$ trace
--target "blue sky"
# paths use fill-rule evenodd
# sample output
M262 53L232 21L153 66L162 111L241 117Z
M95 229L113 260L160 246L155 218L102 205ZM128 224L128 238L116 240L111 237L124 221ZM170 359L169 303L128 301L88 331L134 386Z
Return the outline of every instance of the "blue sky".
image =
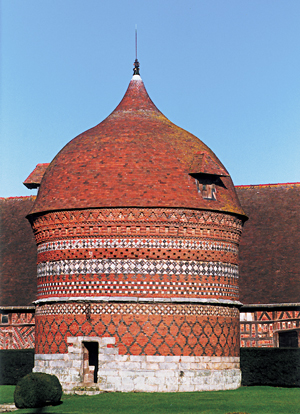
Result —
M171 121L196 135L214 151L229 171L235 184L258 184L300 181L300 0L294 0L159 0L125 0L115 1L85 0L1 0L1 113L0 196L4 197L34 194L21 184L38 163L50 162L60 149L75 136L101 122L117 105L125 92L132 75L133 62L135 58L134 33L136 23L138 27L138 56L141 66L141 75L150 96L156 105Z

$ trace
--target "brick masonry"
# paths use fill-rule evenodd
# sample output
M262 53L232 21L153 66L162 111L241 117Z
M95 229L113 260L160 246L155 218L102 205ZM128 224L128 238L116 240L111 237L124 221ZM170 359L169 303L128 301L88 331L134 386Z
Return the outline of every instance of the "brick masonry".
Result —
M300 328L300 314L299 305L288 309L260 310L249 312L241 312L240 331L241 340L240 341L241 347L279 347L279 333L291 331L296 331L298 334L299 347L300 345L300 338L299 334Z
M114 335L120 354L147 355L193 355L238 356L238 312L236 306L238 298L238 272L237 263L238 243L243 225L240 219L222 213L176 209L124 209L92 209L84 211L65 211L45 214L36 218L33 226L38 245L38 305L36 315L36 329L37 335L36 352L40 354L66 353L68 336L99 336ZM135 300L176 300L186 300L183 304L136 304ZM198 305L188 301L211 300L210 304ZM54 302L66 300L71 301L77 298L77 303L59 304ZM112 303L115 296L129 304ZM100 304L106 298L111 300L111 304ZM79 304L81 300L87 301L86 305Z
M238 245L243 223L235 217L220 213L179 209L149 209L93 209L81 211L70 211L47 213L36 218L32 224L38 245L38 299L63 297L116 295L121 296L165 297L204 297L238 301L238 268L237 263Z
M77 137L64 147L49 165L43 177L35 203L28 216L38 245L36 336L36 369L47 370L48 366L64 373L63 382L100 384L103 390L122 391L173 391L235 388L240 384L239 357L239 330L238 247L245 215L237 197L229 174L212 151L196 137L171 123L152 103L139 76L134 76L122 101L113 113L100 124ZM69 357L75 353L77 366L72 365ZM98 382L94 378L99 367Z
M239 356L239 321L238 310L234 307L210 305L184 304L139 304L129 303L125 304L112 302L107 304L85 304L75 303L48 305L42 305L37 308L36 321L36 334L39 339L36 343L36 354L46 354L65 353L67 349L67 344L69 336L113 337L120 354L139 355L154 355L217 356Z
M1 274L1 306L30 305L36 298L35 263L36 251L29 225L24 218L32 208L30 217L38 245L39 287L38 324L43 340L39 345L42 352L66 352L68 335L112 335L120 346L118 355L145 350L160 353L164 337L158 345L150 332L146 345L142 343L139 329L153 325L156 317L160 334L172 318L171 326L174 331L178 328L204 335L210 330L212 338L207 350L226 356L230 347L235 354L236 344L225 329L236 325L235 305L238 298L237 257L244 208L250 219L246 226L240 249L242 303L266 304L295 303L299 300L299 257L297 249L300 232L295 224L299 213L299 183L237 187L237 191L243 206L241 210L230 178L216 156L197 138L175 126L160 113L151 101L140 79L131 84L121 104L107 120L73 140L48 167L33 210L34 197L0 199L2 231L0 235L3 260ZM295 309L266 311L262 308L241 320L241 346L278 346L278 332L295 330L299 333L300 314ZM0 329L1 347L32 347L34 340L34 321L27 324L2 324ZM172 337L167 329L168 346L174 358L178 349L192 357L191 353L204 351L200 341L194 345L188 337L176 349ZM161 304L155 307L137 302L144 297L155 299L182 299L190 302ZM134 350L129 342L124 345L119 326L125 326L129 335L140 341ZM219 176L211 186L214 195L209 196L203 174ZM128 303L104 302L116 295ZM41 177L31 176L29 182L39 185ZM210 303L196 305L191 301L199 298ZM19 283L12 283L12 269ZM97 271L88 272L95 264ZM151 325L143 325L145 317ZM146 357L139 354L125 357ZM73 273L65 271L69 265ZM76 298L76 303L66 302Z
M73 337L113 339L115 348L108 348L107 352L112 352L110 364L115 364L114 373L103 374L102 386L107 390L136 390L139 383L143 390L175 390L222 389L222 387L237 387L239 383L239 370L237 366L216 371L209 365L202 365L202 358L217 358L218 363L225 358L234 358L236 363L239 359L238 269L237 265L238 245L242 228L242 221L236 217L217 212L195 211L186 209L146 208L107 208L78 211L49 212L36 217L32 223L38 247L38 298L36 312L36 353L44 370L46 361L63 364L57 355L68 355L68 341ZM185 379L174 372L181 372L180 358L189 357L195 369L186 370ZM157 365L157 369L143 371L148 357L160 357L162 365ZM173 359L171 365L163 367L169 358ZM178 384L172 388L173 381Z
M12 310L8 311L3 310L1 315L2 319L0 322L0 349L25 349L34 348L35 344L35 316L33 308L30 312L25 310L17 312L18 311L13 312ZM5 321L8 321L3 324L3 319L2 315L6 315Z

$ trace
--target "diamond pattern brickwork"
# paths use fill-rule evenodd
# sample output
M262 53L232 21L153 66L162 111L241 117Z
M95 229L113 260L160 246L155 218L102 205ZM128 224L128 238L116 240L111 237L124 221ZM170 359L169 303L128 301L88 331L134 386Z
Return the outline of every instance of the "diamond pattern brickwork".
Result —
M108 239L102 238L83 239L79 238L80 239L63 240L59 240L52 242L43 243L38 246L38 253L53 251L65 251L87 249L108 249L112 249L116 248L121 249L137 249L135 248L144 249L153 249L192 250L198 251L199 250L203 250L206 252L211 251L222 251L236 253L238 252L237 248L234 244L222 242L216 242L186 239L178 240L167 238L164 239L160 238L124 238Z
M186 303L182 304L164 303L150 304L152 303L132 303L112 302L108 303L104 302L96 302L92 303L88 302L84 303L80 302L75 302L71 303L67 302L61 302L63 303L45 304L37 306L36 311L36 315L61 315L76 314L80 315L85 314L123 314L146 315L188 315L211 316L220 316L234 318L239 316L239 312L235 307L223 306L217 306L206 304L190 304Z
M63 297L101 296L106 295L168 297L172 296L189 297L202 297L232 300L238 300L238 242L241 232L241 221L234 217L220 213L174 209L151 209L125 208L123 209L95 209L83 211L69 211L48 213L36 218L33 226L38 244L38 298Z
M39 263L37 271L38 277L55 275L84 274L120 274L124 275L129 274L160 275L198 275L218 277L238 278L238 266L219 262L208 262L175 260L156 260L134 259L91 259L89 260L62 260L53 262Z
M97 297L101 296L148 297L174 297L172 296L195 298L199 297L208 298L212 297L233 300L238 298L238 284L236 278L216 277L210 276L206 277L198 275L195 277L188 275L157 275L125 274L119 274L81 275L49 276L39 277L38 282L38 293L40 298L63 297Z
M205 298L211 299L238 300L238 245L242 228L242 221L232 215L218 212L170 208L111 208L50 212L33 217L33 227L38 247L38 299L49 300L53 299L54 303L41 306L37 308L37 337L36 352L41 353L65 353L67 336L104 336L114 337L120 353L135 355L181 355L238 356L238 311L233 308L216 305L167 304L143 305L133 302L138 298L194 299ZM88 304L55 303L57 298L70 301L73 297L85 301L92 297L94 303ZM100 302L105 297L121 297L132 303L114 304Z
M36 353L67 353L67 336L89 336L114 337L120 354L143 355L234 356L239 356L239 326L238 311L234 308L210 306L165 304L161 305L121 304L77 304L57 304L55 312L47 304L45 309L40 308L37 313L37 334L41 340L36 344ZM77 314L66 314L72 305ZM48 308L51 314L46 315Z

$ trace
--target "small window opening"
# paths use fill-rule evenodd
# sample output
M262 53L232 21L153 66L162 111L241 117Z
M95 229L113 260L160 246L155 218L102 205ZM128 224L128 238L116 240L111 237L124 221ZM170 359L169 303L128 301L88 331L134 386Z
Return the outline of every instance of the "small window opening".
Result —
M203 199L212 200L216 200L216 187L214 183L208 184L204 184L199 182L198 179L195 179L198 192L199 194L200 192L203 198Z
M1 317L1 323L6 324L10 323L9 322L9 319L8 314L2 314Z
M195 173L189 175L195 179L195 181L197 190L200 195L206 200L217 200L217 187L221 187L226 188L223 182L219 176L211 174Z

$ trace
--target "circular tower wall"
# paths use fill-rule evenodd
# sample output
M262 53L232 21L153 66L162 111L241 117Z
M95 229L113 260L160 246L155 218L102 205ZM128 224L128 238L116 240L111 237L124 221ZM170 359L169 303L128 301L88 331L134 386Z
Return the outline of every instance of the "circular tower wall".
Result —
M96 389L122 391L184 391L237 388L240 384L239 356L238 247L244 216L229 175L214 153L197 138L171 123L152 103L139 76L135 74L121 103L106 120L72 140L54 159L44 175L36 202L29 216L38 246L38 296L36 312L36 371L55 373L61 380L66 391L83 384L88 384Z

